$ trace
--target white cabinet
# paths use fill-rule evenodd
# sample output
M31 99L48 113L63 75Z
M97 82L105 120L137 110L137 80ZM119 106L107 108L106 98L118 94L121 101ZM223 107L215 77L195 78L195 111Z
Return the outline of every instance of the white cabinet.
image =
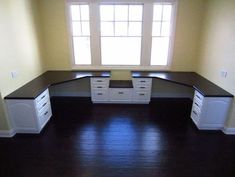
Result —
M6 102L8 110L9 115L15 131L17 132L15 133L39 133L49 120L52 115L50 100L48 89L42 93L35 99L7 99Z
M110 79L109 78L95 77L90 79L91 85L91 98L93 103L137 103L146 104L150 102L151 94L152 83L152 79L150 78L132 78L133 88L109 88Z
M197 91L195 91L193 103L191 113L191 117L194 122L199 129L210 130L219 130L223 128L230 106L232 99L231 97L205 97Z
M152 80L151 78L132 78L133 86L134 86L133 95L133 102L140 103L149 103L150 101L151 96Z
M91 89L91 96L92 102L97 103L103 103L108 101L109 93L109 78L95 77L90 79Z

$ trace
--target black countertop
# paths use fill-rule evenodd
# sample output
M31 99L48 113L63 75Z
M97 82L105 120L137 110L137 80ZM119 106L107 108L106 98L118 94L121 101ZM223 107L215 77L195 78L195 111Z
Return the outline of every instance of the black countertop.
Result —
M88 77L110 77L110 72L106 71L48 71L43 74L29 82L20 88L5 97L5 99L34 99L45 90L51 86L51 85L55 85L75 80ZM137 78L139 77L154 78L160 79L179 84L195 88L198 91L203 95L207 97L232 97L234 96L203 77L194 72L148 72L134 71L132 73L132 77ZM120 83L111 81L117 88L117 84L120 85Z
M55 85L75 80L88 77L110 77L110 72L104 71L85 71L87 72L79 71L47 71L38 77L34 79L15 91L5 97L5 99L34 99L39 95L45 90L52 85Z
M141 77L152 78L156 78L183 85L195 88L198 92L200 92L203 96L208 97L233 97L233 95L216 85L198 74L194 72L149 72L135 71L133 72L132 73L132 77L136 78Z

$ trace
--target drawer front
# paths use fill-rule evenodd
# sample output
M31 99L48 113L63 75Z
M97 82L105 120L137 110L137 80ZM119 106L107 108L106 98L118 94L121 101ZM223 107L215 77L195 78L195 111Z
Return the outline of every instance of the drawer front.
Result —
M200 116L200 112L196 107L192 107L191 113L191 117L197 124L199 121Z
M91 85L99 84L100 85L108 85L109 83L109 78L104 78L94 77L96 78L91 78Z
M137 90L151 90L151 85L142 85L138 84L134 86L134 89Z
M150 78L132 78L133 83L134 87L136 85L146 85L151 86L152 84L152 79Z
M92 89L98 90L96 89L100 90L101 88L101 90L104 89L108 89L108 84L93 84L92 87Z
M204 96L197 91L195 91L194 98L196 100L198 100L198 102L203 102L204 98Z
M150 99L150 92L141 92L137 91L133 93L133 100L136 101L149 101Z
M50 103L50 99L46 99L42 101L41 100L40 105L39 103L36 107L37 112L40 114L43 110L44 108L50 106L51 104Z
M200 110L201 112L202 107L202 103L200 102L198 102L194 100L193 103L193 107L194 107Z
M92 91L92 96L91 94L92 98L92 101L107 101L108 99L108 89L106 90L100 90Z
M42 104L40 103L45 101L43 100L48 100L49 98L49 92L47 88L43 93L41 93L35 100L37 105L38 104Z
M38 117L39 121L40 128L44 128L43 127L50 118L52 115L51 107L50 104L49 105L43 108L40 113Z
M133 89L131 88L111 88L109 94L110 101L131 101L132 99L132 95Z

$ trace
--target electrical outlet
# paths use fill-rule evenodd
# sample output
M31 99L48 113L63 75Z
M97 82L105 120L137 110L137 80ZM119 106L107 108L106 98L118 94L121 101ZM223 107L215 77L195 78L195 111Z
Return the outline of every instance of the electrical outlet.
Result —
M11 76L14 80L18 75L18 72L16 71L11 71Z
M226 78L227 76L227 71L222 70L220 71L220 75L222 78Z

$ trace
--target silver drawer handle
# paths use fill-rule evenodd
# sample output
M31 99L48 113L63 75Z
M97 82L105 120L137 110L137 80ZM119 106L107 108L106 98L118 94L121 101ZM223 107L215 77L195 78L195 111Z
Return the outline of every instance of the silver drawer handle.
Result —
M104 88L101 86L97 86L97 88Z
M198 116L198 114L194 111L192 112Z
M97 82L104 82L101 80L97 80Z
M145 83L147 81L142 80L139 82Z
M139 87L143 89L147 87L145 87L141 86L143 87Z
M44 97L45 98L46 95L45 95L41 97L41 101Z
M43 114L46 115L48 114L48 111L47 111Z
M140 96L144 96L146 94L139 94Z
M46 106L47 102L43 104L42 107Z
M201 100L201 97L197 95L195 96Z
M118 94L124 94L124 92L118 92Z
M97 95L104 95L101 93L97 93Z
M194 104L199 107L201 107L195 102Z

